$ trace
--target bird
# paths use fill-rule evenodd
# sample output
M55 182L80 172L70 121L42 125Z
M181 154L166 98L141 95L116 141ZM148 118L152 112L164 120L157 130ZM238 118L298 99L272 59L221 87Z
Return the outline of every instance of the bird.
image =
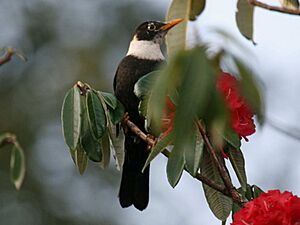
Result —
M113 83L114 93L116 97L123 105L131 121L146 133L144 118L140 115L138 110L139 100L134 93L134 85L143 76L157 69L164 62L165 58L160 47L164 42L167 32L176 25L183 21L183 19L175 19L168 22L150 21L143 22L135 29L126 55L119 64L116 71ZM149 166L142 172L143 167L149 154L148 145L128 129L125 133L125 157L122 172L121 182L119 192L119 201L122 208L126 208L133 205L137 209L141 211L147 207L149 200Z

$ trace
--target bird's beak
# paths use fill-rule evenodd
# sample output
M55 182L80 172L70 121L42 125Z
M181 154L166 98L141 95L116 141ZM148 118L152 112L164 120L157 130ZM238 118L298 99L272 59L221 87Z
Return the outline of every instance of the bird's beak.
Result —
M166 23L165 25L160 28L160 31L167 31L169 30L176 25L182 22L184 19L180 18L176 19L175 19L171 21Z

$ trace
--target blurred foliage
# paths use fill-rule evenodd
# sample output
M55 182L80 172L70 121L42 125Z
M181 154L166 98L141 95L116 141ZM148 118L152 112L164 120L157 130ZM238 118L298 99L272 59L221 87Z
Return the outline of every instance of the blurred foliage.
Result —
M25 0L27 1L1 1L0 14L8 18L6 25L1 27L1 46L10 45L22 49L30 60L25 64L15 59L1 68L0 73L0 132L9 131L16 134L25 151L28 170L24 184L20 192L16 193L13 186L9 181L8 163L10 159L10 153L6 147L1 151L0 166L0 218L0 224L46 224L70 224L74 225L79 224L124 224L118 218L116 210L110 208L118 209L119 205L107 203L113 201L108 198L99 200L100 196L111 196L115 199L117 195L117 183L120 176L116 173L109 172L98 173L94 165L87 168L91 172L84 179L97 204L97 213L92 210L92 201L90 206L81 206L80 210L86 210L84 217L74 204L84 204L75 191L80 187L68 159L61 133L59 121L61 104L66 90L78 80L82 80L91 83L98 89L110 91L112 87L112 80L117 63L125 53L133 30L140 21L154 18L163 19L164 13L146 2L134 1L116 1L69 2ZM92 198L85 194L81 198ZM73 187L67 188L71 182ZM65 153L66 162L62 155ZM99 194L100 192L109 194Z
M252 118L254 111L258 116L259 122L263 123L264 107L258 84L253 73L241 60L225 49L221 49L209 57L207 53L208 45L201 45L185 50L187 21L193 8L185 9L192 6L185 1L178 1L174 0L167 14L170 19L181 17L186 18L183 29L175 29L172 38L167 38L168 50L172 49L171 56L168 64L163 65L160 70L151 72L140 79L135 85L134 92L140 98L139 111L146 120L146 128L149 133L159 138L145 164L144 169L165 147L172 145L172 150L168 156L167 169L167 177L171 186L176 187L185 169L194 177L200 173L217 184L227 187L226 179L218 167L219 161L216 157L222 159L220 164L225 165L221 149L225 148L230 151L229 157L235 173L243 190L246 190L247 180L243 155L240 149L242 135L232 129L229 121L232 116L224 100L229 96L237 102L237 97L231 88L224 99L217 88L217 81L220 75L222 59L230 57L236 70L235 74L238 78L233 78L239 90L251 109ZM81 174L84 170L88 159L105 164L104 156L106 151L110 155L109 146L102 143L109 143L108 138L112 136L112 121L120 122L124 113L123 107L117 107L119 101L112 95L94 90L89 85L78 82L66 95L62 110L62 122L65 141ZM203 183L204 193L210 209L219 220L226 221L233 207L233 199ZM166 99L170 100L177 111L169 126L175 127L168 134L162 131L162 122L166 112ZM96 143L82 148L81 141L84 136ZM81 127L82 121L88 121L88 128L84 131ZM203 135L199 126L204 126L208 136ZM117 119L111 120L110 115L121 114ZM118 153L123 153L125 149L121 146ZM119 137L115 137L110 139L112 143ZM211 152L215 151L217 156L213 157ZM80 100L81 94L85 100ZM91 153L98 158L91 157ZM227 182L231 182L229 175Z

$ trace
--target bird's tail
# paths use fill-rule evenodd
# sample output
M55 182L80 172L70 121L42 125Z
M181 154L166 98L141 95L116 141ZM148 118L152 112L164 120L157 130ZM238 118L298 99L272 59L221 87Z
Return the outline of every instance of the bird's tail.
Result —
M125 139L125 161L123 167L120 189L119 194L119 199L120 203L123 208L133 205L139 210L143 210L147 207L149 199L149 165L142 174L142 169L144 165L149 154L149 152L147 149L147 144L131 134L126 134Z

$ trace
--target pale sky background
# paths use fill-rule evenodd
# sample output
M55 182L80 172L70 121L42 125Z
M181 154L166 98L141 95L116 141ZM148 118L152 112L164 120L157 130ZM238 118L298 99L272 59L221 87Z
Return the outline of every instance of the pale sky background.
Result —
M118 216L119 224L138 225L171 225L175 224L196 225L213 225L220 224L210 211L205 200L201 185L185 173L175 189L171 188L167 181L165 169L166 159L162 156L157 157L151 165L150 203L146 211L140 212L132 208L122 210L118 204L117 194L118 186L113 190L107 190L99 187L106 185L98 180L90 180L98 174L88 172L82 177L77 175L64 143L60 136L60 121L53 122L40 131L41 138L34 145L34 152L28 157L41 168L37 172L29 165L28 169L31 173L36 174L36 180L47 192L50 210L59 215L64 215L64 208L72 209L69 216L81 218L89 218L95 225L101 217ZM300 90L300 16L285 15L257 8L255 12L254 35L255 46L240 35L235 23L236 0L209 0L204 12L197 21L190 24L189 40L193 41L193 30L199 31L201 37L206 41L223 43L210 30L216 27L229 32L235 37L254 54L255 58L251 57L249 63L263 82L263 92L266 98L266 117L277 121L288 127L300 129L300 106L299 102ZM249 183L258 185L265 190L272 189L288 190L300 196L300 182L299 178L300 168L298 161L300 157L300 142L281 133L266 124L264 127L259 127L248 143L243 143L242 149L246 159L246 167ZM22 32L21 22L13 19L15 14L4 15L0 10L0 35L1 45L12 44ZM83 30L93 29L96 24L91 24L87 12L93 12L91 5L82 0L76 0L73 7L80 18L79 22ZM66 45L83 44L87 41L96 42L88 33L80 31L76 35L72 34L64 40ZM166 12L170 0L148 1ZM108 79L112 80L116 65L120 58L115 58L115 63L107 69L111 75ZM96 206L102 202L111 204L106 211L100 211ZM128 44L124 42L120 48L125 54ZM76 42L68 42L69 38L76 40L79 36L84 37ZM41 224L42 218L35 220L35 224ZM30 211L38 218L38 211ZM18 13L17 9L10 8L11 12ZM0 0L0 7L6 1ZM4 194L0 193L0 202ZM15 199L14 195L10 195L10 199ZM267 1L271 4L277 1ZM48 2L60 2L48 0ZM23 206L19 205L21 211ZM64 191L67 185L68 190ZM245 55L243 51L239 52ZM66 18L70 15L66 14ZM105 173L101 171L97 173Z

